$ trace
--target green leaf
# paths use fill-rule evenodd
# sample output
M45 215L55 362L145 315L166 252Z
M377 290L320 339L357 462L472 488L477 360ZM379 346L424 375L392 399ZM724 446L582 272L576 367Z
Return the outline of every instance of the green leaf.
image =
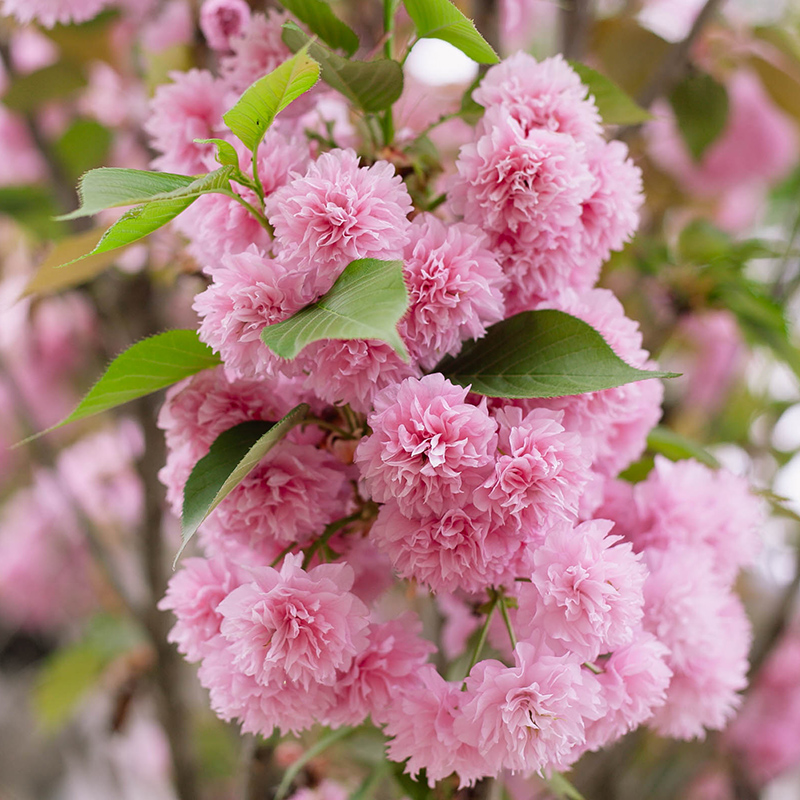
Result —
M28 74L15 78L2 98L3 105L13 111L24 113L32 113L49 101L64 99L85 86L87 81L79 67L72 62L62 61Z
M220 359L209 347L201 342L194 330L173 330L150 337L133 345L112 361L104 374L69 416L54 426L25 440L30 440L69 423L83 419L116 407L138 398L148 395L206 369L220 365Z
M0 214L10 216L41 238L47 240L56 239L64 234L66 226L53 218L59 210L50 188L42 185L30 184L26 185L13 185L0 187Z
M553 795L560 800L585 800L582 794L561 773L553 772L549 779L545 779L546 784Z
M396 326L408 308L408 294L403 278L402 261L382 261L374 259L360 259L349 263L329 292L316 302L299 311L287 320L265 327L261 335L262 341L281 358L294 359L307 344L326 339L367 339L385 341L406 361L408 355Z
M54 146L55 153L63 166L68 177L72 180L76 180L85 172L103 163L107 160L113 136L110 130L93 119L76 119L67 129Z
M306 25L308 29L332 48L344 51L348 57L353 55L359 46L359 39L353 30L333 14L329 4L323 0L280 0L280 4Z
M414 24L418 38L438 38L451 44L478 63L493 64L498 62L499 58L493 49L477 30L473 21L464 16L449 0L403 0L405 7Z
M791 63L780 66L780 59L766 58L759 55L752 55L745 63L756 72L763 86L776 104L796 120L800 120L800 70L796 65Z
M195 465L185 485L182 518L182 544L175 558L176 563L187 544L204 520L257 465L266 454L294 427L306 418L309 408L307 404L300 404L278 422L250 421L239 424L220 434L212 444L207 454Z
M66 220L93 215L108 208L137 205L158 199L169 198L184 191L195 183L197 178L183 175L118 168L107 168L103 167L89 171L81 177L78 186L80 205L78 209L60 218Z
M84 639L60 649L48 657L37 676L33 693L33 706L39 720L46 731L55 731L68 721L76 707L91 689L98 684L102 675L115 658L143 642L141 635L127 620L101 614L90 622Z
M670 94L669 100L675 113L678 126L693 159L699 161L708 148L722 133L727 123L729 102L725 87L708 74L699 73L689 76L679 83Z
M369 62L350 60L337 55L321 44L311 41L307 35L291 21L283 25L282 39L289 49L296 52L307 46L309 54L320 64L322 80L365 111L370 112L380 111L389 107L400 97L403 87L403 74L401 66L393 60L381 59Z
M629 125L641 123L652 119L652 115L638 104L612 80L601 73L581 63L574 61L569 61L570 65L579 76L583 84L587 86L589 94L593 95L596 105L605 124L622 125Z
M224 115L223 119L230 129L251 151L255 151L277 114L294 100L314 86L320 76L320 66L305 50L301 50L270 73L254 82L242 95L233 108Z
M445 358L435 369L462 387L471 385L473 392L492 397L521 398L566 396L605 389L648 378L676 377L674 373L647 371L634 368L620 359L597 331L583 321L563 312L555 310L539 310L520 313L490 327L485 338L466 344L459 355Z
M56 244L42 262L34 275L25 287L21 297L52 294L81 285L95 277L114 263L118 257L120 251L108 252L81 258L83 254L95 247L108 229L104 227L67 237ZM62 267L66 262L68 266Z
M240 166L239 158L235 149L231 143L225 140L216 138L210 139L193 139L194 143L203 144L213 144L216 149L216 160L223 166L230 166L234 167L238 170Z
M681 231L678 241L678 254L680 258L692 264L699 265L704 265L731 255L732 241L730 236L707 220L697 219L691 222Z
M479 121L485 112L485 108L476 102L472 97L473 92L478 88L482 79L483 75L478 75L472 83L463 94L458 114L463 119L469 124L474 125Z
M700 444L668 428L661 426L656 426L647 436L647 447L650 452L660 454L673 461L692 458L712 468L720 468L718 460Z
M160 195L154 195L146 204L135 207L123 214L106 232L94 249L80 258L117 249L135 242L167 224L193 203L201 195L212 193L232 194L230 187L230 178L233 173L233 167L226 166L206 175L199 177L183 188Z

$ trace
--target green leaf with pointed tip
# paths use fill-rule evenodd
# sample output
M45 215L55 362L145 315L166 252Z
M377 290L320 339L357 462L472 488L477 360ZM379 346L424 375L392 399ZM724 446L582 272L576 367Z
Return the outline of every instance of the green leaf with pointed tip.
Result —
M645 109L640 106L620 87L613 81L601 73L581 63L574 61L568 61L570 65L579 76L582 82L588 89L588 93L592 95L604 123L612 125L632 125L644 122L652 119L652 115Z
M700 444L664 426L655 426L647 436L647 447L650 452L662 455L673 461L692 458L712 468L720 468L720 462Z
M459 355L443 359L435 369L462 387L471 385L473 392L492 397L521 398L565 396L606 389L649 378L675 377L674 373L647 371L634 368L620 359L597 331L585 322L564 312L550 309L522 312L490 327L485 338L466 344Z
M304 420L310 408L304 403L297 406L278 422L258 421L247 421L228 429L218 436L205 456L197 462L185 484L182 519L182 544L175 558L176 562L191 538L205 519L256 466L267 453L294 427Z
M669 100L675 114L679 129L693 159L699 161L708 148L722 133L728 121L729 100L725 87L708 74L699 73L687 77L676 86L669 96Z
M152 197L149 201L126 212L106 232L94 249L80 258L109 251L126 246L148 235L168 223L186 209L200 196L210 193L233 194L230 188L230 178L234 171L234 167L226 166L211 173L199 177L183 188L157 196ZM66 266L80 259L74 259L61 266Z
M251 151L255 151L277 114L292 102L315 85L319 78L320 66L305 50L301 50L274 70L256 81L244 92L232 109L222 117L230 129Z
M29 441L62 426L94 415L155 392L203 370L220 365L220 359L209 347L200 341L196 332L192 330L173 330L150 337L133 345L113 360L103 375L69 416L54 426L25 440Z
M130 169L101 167L89 171L82 176L78 185L78 193L80 200L80 208L58 218L66 220L93 215L108 208L137 205L161 198L169 198L191 186L198 178L168 173L144 171Z
M473 21L464 16L449 0L403 0L406 10L414 23L418 38L438 38L451 44L478 63L493 64L499 62L499 57L477 30Z
M400 260L384 261L373 259L360 259L349 263L329 292L317 301L301 310L288 319L265 327L261 335L262 341L281 358L294 359L307 344L328 339L361 339L380 340L390 345L404 360L408 360L408 355L397 328L397 324L406 312L409 300Z
M283 24L282 40L294 53L307 46L309 54L321 65L321 79L353 103L368 112L376 112L390 107L401 95L403 88L403 76L402 67L395 61L388 59L380 59L368 62L350 60L337 55L325 46L311 40L298 26L291 22Z
M355 32L332 12L330 5L324 0L279 0L280 4L301 21L314 34L332 48L344 51L348 57L353 55L359 46L359 39Z
M232 144L226 140L215 138L210 139L193 139L194 143L201 144L213 144L217 150L215 155L217 162L224 166L230 166L235 167L238 171L240 164L238 155Z

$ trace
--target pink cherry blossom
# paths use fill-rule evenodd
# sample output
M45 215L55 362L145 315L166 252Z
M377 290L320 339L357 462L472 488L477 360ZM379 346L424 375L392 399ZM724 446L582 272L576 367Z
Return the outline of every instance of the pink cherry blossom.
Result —
M609 658L602 661L602 672L597 677L606 706L604 715L589 724L586 731L586 747L590 750L601 748L650 719L655 709L664 704L672 673L667 664L669 650L651 634L639 631L632 642L616 650Z
M487 327L503 318L504 306L500 289L505 285L505 278L482 233L475 228L461 223L445 225L430 213L415 218L412 224L409 243L405 248L403 270L410 298L408 312L401 322L400 331L412 355L424 369L430 369L445 355L455 355L465 340L482 338Z
M462 707L468 696L460 690L460 684L446 682L431 665L425 665L418 672L420 686L412 686L400 695L387 710L388 720L385 731L391 739L387 747L387 755L391 760L399 762L407 760L404 772L413 776L425 769L429 785L432 789L436 782L456 772L461 786L474 784L476 780L492 772L478 747L459 736L456 729L462 714Z
M533 570L530 583L523 583L519 590L519 606L520 634L525 635L535 632L543 636L551 646L564 648L587 660L593 660L601 653L609 652L630 642L642 618L644 600L642 591L647 571L640 558L634 554L629 543L621 543L621 537L608 535L613 523L603 520L592 520L574 528L566 522L554 527L533 554Z
M169 633L168 641L175 643L182 654L191 662L201 660L208 651L216 647L212 640L219 636L222 616L217 607L228 594L249 578L248 574L238 566L222 558L192 558L183 560L180 570L171 577L165 596L159 603L160 610L172 610L178 620Z
M490 659L479 662L472 670L466 682L467 690L455 728L459 738L477 748L487 761L492 775L504 769L532 772L559 766L574 747L583 743L586 722L597 718L603 711L596 680L584 678L579 662L572 659L538 654L532 645L520 641L514 652L515 666L511 667Z
M366 643L367 609L349 590L353 582L353 569L342 563L320 565L307 572L301 568L302 555L286 555L280 571L269 567L251 569L252 580L230 593L217 607L223 618L220 631L230 645L236 667L246 675L253 676L260 686L275 686L287 679L306 688L313 683L332 685L337 681L337 670L347 670Z
M245 0L205 0L200 10L200 27L210 47L215 50L224 52L230 50L230 40L232 36L239 36L243 34L250 19L250 7Z
M402 505L403 513L424 515L429 512L440 514L450 507L464 504L469 501L469 494L487 478L492 465L496 441L496 422L487 414L485 402L477 407L466 402L467 389L456 386L440 374L435 373L418 380L412 378L388 387L374 398L374 411L368 418L373 433L361 442L356 452L356 462L360 467L366 487L377 502L385 502L394 499Z
M369 715L375 724L384 724L390 717L390 709L397 694L412 691L420 685L419 672L435 647L420 636L422 626L412 615L408 614L398 619L383 623L372 623L368 629L369 641L354 660L349 670L340 677L336 684L337 704L327 715L327 724L339 724L354 725L361 724Z
M307 272L311 294L320 295L328 291L347 264L358 258L399 259L408 238L408 214L411 209L411 200L401 179L389 162L379 161L368 167L360 167L357 154L350 149L325 152L308 167L307 171L273 193L266 201L267 216L274 229L282 259Z
M601 133L600 117L592 97L586 98L587 90L577 74L560 55L538 61L527 53L517 52L491 68L473 93L473 99L485 107L502 106L522 127L526 133L533 128L564 133L583 141L595 140Z
M95 16L108 4L109 0L3 0L2 13L6 15L13 15L22 24L27 24L35 21L47 28L51 28L57 24L79 23L89 20Z

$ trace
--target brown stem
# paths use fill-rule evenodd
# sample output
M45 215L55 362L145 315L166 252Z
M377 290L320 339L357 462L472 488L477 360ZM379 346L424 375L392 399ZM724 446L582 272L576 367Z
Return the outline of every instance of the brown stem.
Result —
M474 21L478 30L496 52L500 53L499 10L497 0L473 0L473 11Z
M650 82L646 85L637 98L637 102L645 108L649 108L654 100L669 93L680 80L688 64L691 49L705 26L719 7L721 0L706 0L705 4L698 15L690 31L686 37L671 48Z
M561 36L560 49L565 58L577 60L582 59L585 53L593 17L593 12L591 0L567 0L559 6L559 17Z

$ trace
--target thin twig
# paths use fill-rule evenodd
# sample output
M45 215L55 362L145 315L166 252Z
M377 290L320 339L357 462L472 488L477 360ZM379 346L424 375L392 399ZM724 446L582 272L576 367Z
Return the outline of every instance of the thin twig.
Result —
M593 12L591 0L570 0L559 6L559 17L561 36L561 51L565 58L579 60L583 58L586 48L593 17Z
M707 23L714 14L721 3L721 0L706 0L705 4L698 15L690 31L686 37L671 48L650 82L646 85L637 98L637 103L647 109L657 98L669 93L680 80L687 65L692 47Z

